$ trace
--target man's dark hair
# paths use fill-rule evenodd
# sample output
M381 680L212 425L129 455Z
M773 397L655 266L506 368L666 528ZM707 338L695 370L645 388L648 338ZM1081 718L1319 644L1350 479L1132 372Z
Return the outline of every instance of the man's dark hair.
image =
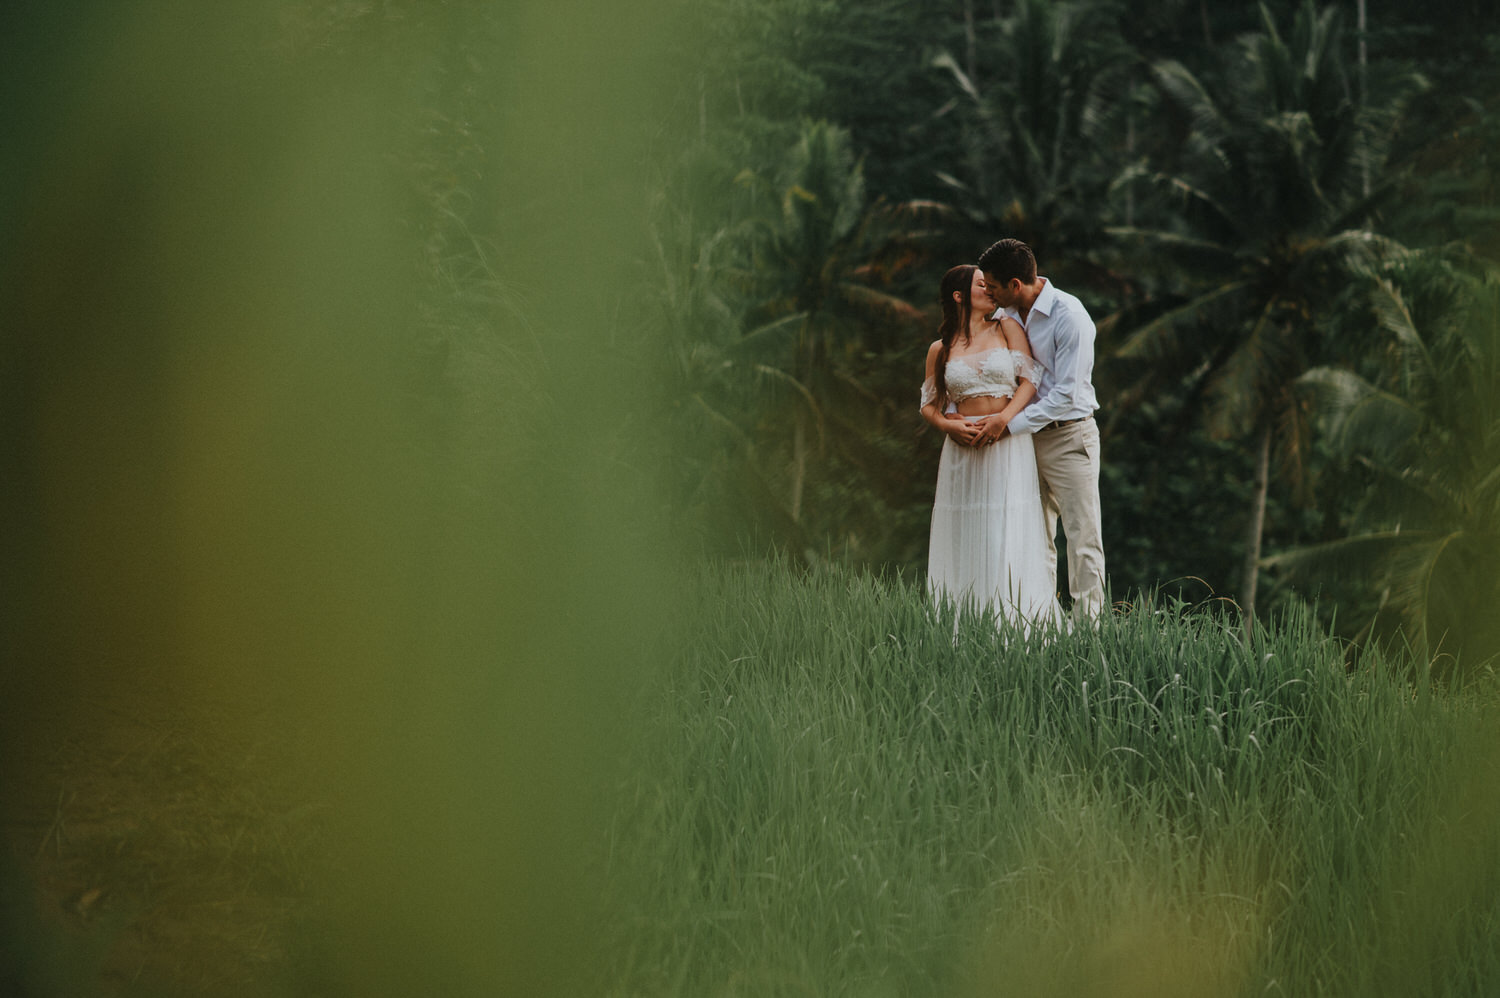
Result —
M1013 279L1019 279L1025 284L1032 284L1037 278L1036 262L1031 249L1022 241L1011 238L1004 238L997 241L983 252L978 261L979 268L988 275L997 278L1000 282L1007 283Z

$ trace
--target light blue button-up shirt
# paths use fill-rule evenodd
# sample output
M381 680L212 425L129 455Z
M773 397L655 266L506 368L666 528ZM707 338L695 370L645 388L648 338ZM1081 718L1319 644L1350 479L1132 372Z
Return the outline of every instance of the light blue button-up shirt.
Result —
M1007 430L1013 434L1032 433L1053 421L1088 417L1099 407L1091 379L1095 353L1096 328L1087 311L1078 298L1055 288L1045 277L1045 284L1023 321L1017 310L1008 308L995 311L994 319L1006 314L1024 326L1033 355L1041 368L1036 398L1007 424Z

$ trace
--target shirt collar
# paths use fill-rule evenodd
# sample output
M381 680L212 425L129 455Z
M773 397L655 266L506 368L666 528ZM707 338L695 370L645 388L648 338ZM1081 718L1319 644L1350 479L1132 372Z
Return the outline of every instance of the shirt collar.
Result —
M1046 315L1050 315L1058 299L1058 292L1046 277L1039 278L1044 282L1044 286L1031 306L1031 311Z
M1059 294L1049 280L1043 276L1044 287L1032 305L1030 311L1050 316L1051 312ZM998 321L1003 317L1010 317L1025 326L1018 309L1002 307L994 310L990 317L991 321Z

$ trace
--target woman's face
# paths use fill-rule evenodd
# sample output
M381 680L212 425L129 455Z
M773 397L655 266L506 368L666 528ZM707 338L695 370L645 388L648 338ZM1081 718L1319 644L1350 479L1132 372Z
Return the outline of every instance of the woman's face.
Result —
M1018 288L1020 282L1015 279L1007 283L1003 283L996 279L986 281L987 300L992 303L992 308L1016 308L1020 304ZM982 270L979 275L984 276Z
M969 296L969 303L973 309L987 311L993 307L987 291L987 287L982 270L976 268L973 273Z

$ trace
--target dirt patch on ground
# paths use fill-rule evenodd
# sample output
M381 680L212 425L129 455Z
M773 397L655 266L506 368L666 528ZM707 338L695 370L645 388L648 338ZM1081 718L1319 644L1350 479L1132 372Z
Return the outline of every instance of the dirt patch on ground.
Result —
M0 982L6 994L258 996L291 994L300 920L308 908L312 873L320 850L322 805L303 790L290 746L269 720L275 709L270 699L247 700L243 692L187 696L166 678L133 676L131 682L95 683L87 694L58 699L46 715L26 718L27 739L8 761L3 837L7 928Z

